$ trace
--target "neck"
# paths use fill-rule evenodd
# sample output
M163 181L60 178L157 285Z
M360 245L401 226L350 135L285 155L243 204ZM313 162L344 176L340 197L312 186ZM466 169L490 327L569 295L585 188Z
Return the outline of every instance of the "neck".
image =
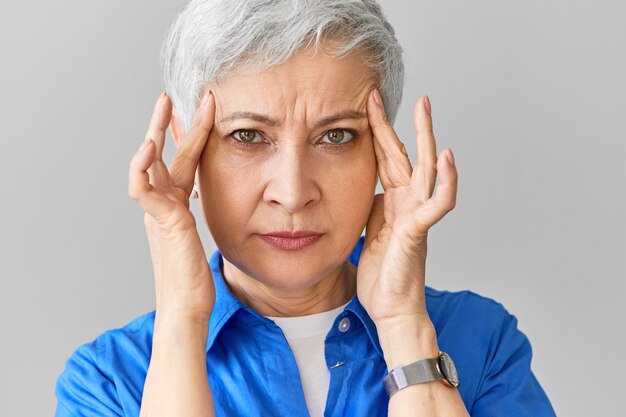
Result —
M279 289L266 285L260 281L245 274L224 258L224 269L223 274L225 282L231 291L242 303L263 316L286 317L293 317L313 314L331 310L340 306L352 299L356 293L356 267L348 261L319 281L307 287L290 290Z

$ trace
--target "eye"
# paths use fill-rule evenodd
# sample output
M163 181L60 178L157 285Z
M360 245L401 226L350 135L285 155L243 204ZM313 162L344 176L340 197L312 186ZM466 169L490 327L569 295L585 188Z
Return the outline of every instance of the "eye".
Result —
M355 133L349 130L343 129L333 129L326 132L323 136L323 138L328 138L329 142L325 143L338 144L344 144L351 141L355 138Z
M241 129L235 131L231 133L231 137L233 137L236 141L246 143L256 143L261 142L264 138L255 130L245 129ZM257 138L260 140L255 141L255 138Z

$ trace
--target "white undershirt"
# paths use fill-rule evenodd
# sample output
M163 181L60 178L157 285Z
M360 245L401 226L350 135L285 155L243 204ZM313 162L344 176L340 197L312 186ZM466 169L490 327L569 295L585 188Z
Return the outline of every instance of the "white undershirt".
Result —
M323 417L330 379L330 373L327 367L325 357L325 337L337 317L349 302L330 311L296 317L281 317L265 316L275 322L282 330L293 352L300 374L306 403L311 417Z

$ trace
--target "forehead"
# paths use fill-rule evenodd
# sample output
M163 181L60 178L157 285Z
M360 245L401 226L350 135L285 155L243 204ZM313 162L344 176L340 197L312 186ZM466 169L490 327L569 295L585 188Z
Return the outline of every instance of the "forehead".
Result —
M210 86L215 95L218 115L238 111L255 111L271 113L277 116L295 114L299 111L310 110L320 112L342 110L364 110L366 97L370 90L374 88L376 79L373 72L363 61L369 57L365 51L356 52L343 57L332 57L320 50L316 51L310 48L302 50L283 63L265 70L231 75Z

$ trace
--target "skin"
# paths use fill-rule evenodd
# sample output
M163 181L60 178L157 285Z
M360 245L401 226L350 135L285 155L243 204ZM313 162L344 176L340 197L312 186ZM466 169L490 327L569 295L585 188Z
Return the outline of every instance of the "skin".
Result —
M205 349L208 323L215 299L213 283L188 200L196 174L204 217L224 258L224 278L237 297L263 315L296 316L330 310L348 301L355 293L376 325L388 369L439 354L436 333L425 306L425 263L428 230L455 206L458 174L449 148L436 155L429 98L421 96L414 108L418 160L414 169L403 145L385 115L384 106L375 87L376 82L358 54L338 59L303 50L282 65L254 74L237 74L208 86L190 132L183 132L167 96L160 97L143 146L132 159L129 177L129 195L146 210L145 222L154 265L157 306L152 356L142 399L141 415L214 415L212 394L207 382ZM389 416L469 416L457 390L435 381L406 387L390 399ZM317 243L299 251L284 253L261 240L256 234L291 229L309 229L325 233ZM319 142L330 129L352 129L359 133L344 146ZM367 116L316 128L316 121L340 110L355 110ZM274 126L251 120L221 121L234 111L255 111L278 120ZM178 150L169 170L162 162L162 150L168 124ZM356 272L346 260L366 224L366 240ZM262 134L249 146L241 146L228 135L237 129L255 130ZM378 176L386 193L373 196ZM437 193L433 194L436 176L440 176Z
M214 239L224 257L224 276L229 286L240 300L260 314L275 316L299 316L330 310L350 300L356 294L356 269L347 259L365 227L373 201L377 177L375 152L366 114L367 94L374 88L375 79L370 71L354 71L355 66L362 66L363 52L338 60L309 49L282 64L260 73L230 77L209 87L215 98L215 123L200 159L198 181L204 216ZM296 251L279 250L261 239L259 233L303 229L325 233L315 245ZM246 111L266 115L278 122L276 126L246 118L221 121L237 111ZM343 119L319 127L318 122L323 118L347 111L362 114L357 118ZM246 145L233 139L233 131L245 128L253 143ZM333 144L330 138L344 133L342 144ZM355 134L340 129L354 130Z

